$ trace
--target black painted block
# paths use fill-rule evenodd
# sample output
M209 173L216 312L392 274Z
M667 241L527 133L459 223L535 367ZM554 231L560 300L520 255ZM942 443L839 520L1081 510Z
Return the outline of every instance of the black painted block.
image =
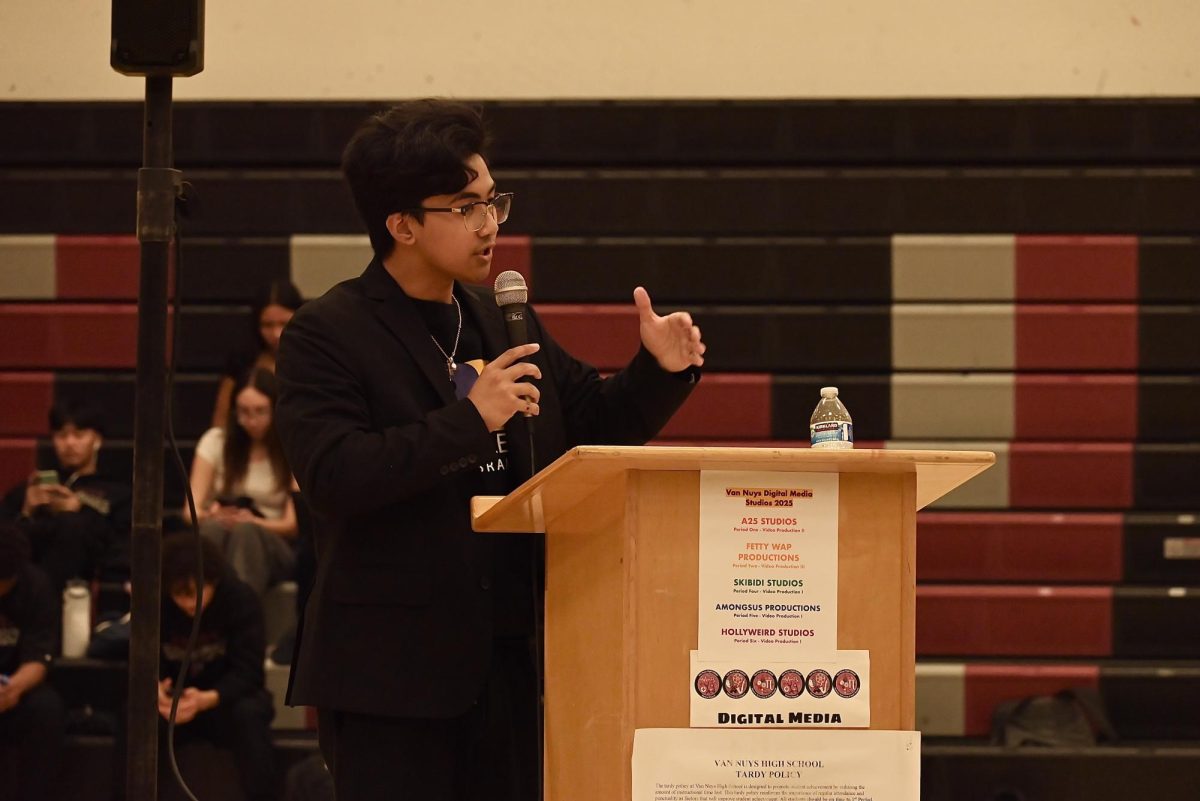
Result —
M1134 450L1134 508L1144 510L1168 510L1191 511L1200 506L1200 444L1186 443L1182 444L1136 444Z
M1171 304L1200 302L1200 238L1181 237L1141 237L1138 248L1138 277L1139 297L1142 303L1167 303Z
M185 227L183 238L183 288L182 297L185 304L208 303L253 303L272 281L291 279L290 242L286 237L254 238L189 237Z
M1080 801L1084 800L1123 801L1127 799L1191 799L1200 783L1200 747L1163 748L1006 748L986 745L942 746L926 741L922 747L921 801Z
M854 421L854 433L857 440L885 441L891 438L891 382L886 375L777 375L772 378L772 437L784 440L806 440L810 437L809 424L812 413L820 398L819 389L825 386L838 386L839 394Z
M1125 516L1123 539L1124 582L1135 584L1168 584L1174 586L1200 586L1200 521L1196 514L1170 514L1130 513Z
M1115 587L1113 596L1112 627L1114 656L1121 658L1159 657L1164 658L1200 658L1200 588Z
M878 372L890 369L891 353L891 331L890 308L884 306L737 307L696 308L692 314L702 329L707 345L706 368L756 372Z
M628 302L633 286L644 285L656 301L678 304L701 303L891 303L890 238L875 237L848 239L756 239L627 239L539 238L534 240L532 287L542 302Z
M1141 370L1149 372L1200 372L1200 306L1173 305L1169 306L1140 306L1138 318L1138 339L1139 365Z
M1200 440L1200 375L1144 375L1139 377L1137 406L1138 440L1144 442L1175 442Z
M55 378L54 389L56 399L67 399L85 401L97 407L103 416L106 426L106 436L112 439L130 439L133 435L135 412L135 374L128 372L115 373L58 373ZM174 423L177 436L186 439L197 439L209 426L215 400L217 376L213 373L176 375L174 398Z
M1102 666L1100 674L1100 690L1111 721L1121 739L1164 740L1200 738L1200 668L1192 664L1153 663L1140 665Z

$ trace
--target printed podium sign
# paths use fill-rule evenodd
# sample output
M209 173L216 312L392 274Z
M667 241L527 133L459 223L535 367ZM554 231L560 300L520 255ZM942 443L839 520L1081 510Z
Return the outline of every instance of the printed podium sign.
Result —
M796 473L701 471L700 494L698 651L728 654L744 647L788 653L831 653L837 650L838 540L838 475L829 473Z
M634 733L632 801L679 801L695 799L803 801L918 801L920 793L920 732L867 730L829 732L812 730L639 729Z

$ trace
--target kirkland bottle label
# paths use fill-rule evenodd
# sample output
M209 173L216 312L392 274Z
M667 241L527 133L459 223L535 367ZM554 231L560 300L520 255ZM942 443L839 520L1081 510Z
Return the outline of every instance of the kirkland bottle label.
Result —
M811 441L812 445L831 442L853 442L853 423L829 421L810 425Z

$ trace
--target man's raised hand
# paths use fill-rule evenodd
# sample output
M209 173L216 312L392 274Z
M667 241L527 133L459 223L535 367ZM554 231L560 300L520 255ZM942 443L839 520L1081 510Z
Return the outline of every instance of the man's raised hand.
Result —
M639 286L634 290L633 297L638 311L641 340L648 352L655 357L662 369L668 372L679 372L692 366L701 367L704 362L703 355L707 347L702 342L700 328L694 324L688 312L675 312L665 316L660 316L654 312L649 295L644 288Z

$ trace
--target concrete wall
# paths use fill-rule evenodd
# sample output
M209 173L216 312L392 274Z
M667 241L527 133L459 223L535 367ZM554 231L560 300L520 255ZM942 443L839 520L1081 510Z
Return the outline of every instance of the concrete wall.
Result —
M207 0L205 72L175 84L179 99L377 99L436 94L472 98L648 98L1086 97L1200 96L1200 3L1195 0L757 0L343 0ZM117 75L108 66L111 0L3 0L0 4L0 100L134 99L143 95L142 81Z

